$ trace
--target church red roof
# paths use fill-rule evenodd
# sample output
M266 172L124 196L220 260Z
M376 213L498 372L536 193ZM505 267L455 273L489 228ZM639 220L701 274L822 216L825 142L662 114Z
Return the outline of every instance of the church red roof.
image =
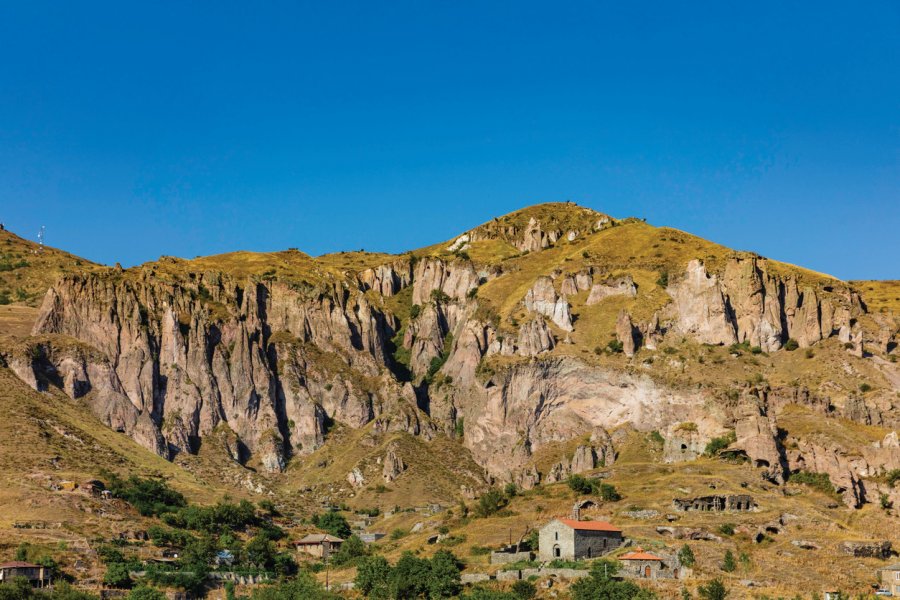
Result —
M617 532L621 532L622 530L607 522L599 521L578 521L571 519L559 519L560 522L576 530L598 531Z

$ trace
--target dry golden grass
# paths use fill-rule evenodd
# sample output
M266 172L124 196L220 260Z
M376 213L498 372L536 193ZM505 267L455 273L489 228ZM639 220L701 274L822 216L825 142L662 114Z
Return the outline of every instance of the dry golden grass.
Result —
M0 238L0 294L6 294L10 301L16 304L31 306L39 305L47 289L64 274L82 271L90 271L104 268L91 262L55 248L45 247L42 252L38 252L38 244L20 237L9 231L1 230Z
M881 281L852 281L850 282L855 288L859 290L870 312L876 313L889 312L900 314L900 280L885 280Z

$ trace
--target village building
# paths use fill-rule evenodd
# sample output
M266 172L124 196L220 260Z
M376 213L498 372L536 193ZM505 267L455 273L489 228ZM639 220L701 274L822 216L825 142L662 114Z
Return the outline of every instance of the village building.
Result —
M11 561L13 562L0 563L0 584L9 582L18 578L24 578L28 580L32 586L42 588L51 584L52 580L52 573L50 568L21 561Z
M752 511L758 507L752 496L744 494L737 495L718 495L704 496L692 498L677 498L673 500L673 506L676 510L688 512L691 511L712 512L731 511Z
M607 522L599 521L579 521L572 519L554 519L545 525L539 532L539 558L543 561L551 561L555 559L572 560L595 558L606 554L620 546L624 542L622 530Z
M643 550L639 547L632 551L617 557L622 564L622 574L625 576L644 579L677 579L682 577L681 569L676 561L668 561L664 558Z
M889 592L892 597L900 597L900 563L880 569L880 589Z
M344 540L335 536L328 534L309 534L303 538L294 542L295 547L298 552L304 553L319 558L326 559L339 549Z

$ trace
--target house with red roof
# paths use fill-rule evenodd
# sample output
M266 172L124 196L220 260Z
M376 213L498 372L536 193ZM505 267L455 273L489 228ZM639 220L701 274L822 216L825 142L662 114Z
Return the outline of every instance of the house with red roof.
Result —
M621 555L617 559L623 564L621 574L628 577L647 579L667 579L672 578L677 579L682 578L686 575L676 559L667 559L639 548Z
M624 541L622 530L605 521L582 521L573 519L557 518L546 524L539 532L539 558L543 561L550 561L555 559L570 560L588 559L602 556L619 547Z

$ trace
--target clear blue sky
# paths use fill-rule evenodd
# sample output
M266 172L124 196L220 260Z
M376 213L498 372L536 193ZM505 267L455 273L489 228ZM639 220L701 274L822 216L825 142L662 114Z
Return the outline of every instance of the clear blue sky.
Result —
M0 4L0 221L29 238L46 224L48 243L104 263L136 264L165 254L189 257L238 249L269 250L297 247L312 254L347 249L398 251L433 243L490 218L532 203L571 200L620 217L633 216L846 278L900 278L900 6L899 2L447 2L45 2L31 0Z

